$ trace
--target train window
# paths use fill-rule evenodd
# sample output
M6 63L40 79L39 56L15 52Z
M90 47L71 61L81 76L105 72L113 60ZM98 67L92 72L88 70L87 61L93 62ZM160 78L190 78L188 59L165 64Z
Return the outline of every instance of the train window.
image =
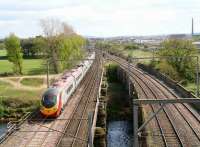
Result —
M73 85L74 84L71 84L67 90L67 94L70 93L71 89L72 91Z
M57 98L57 96L55 95L50 94L46 94L43 96L42 105L45 106L47 108L51 108L52 107L56 104Z
M76 79L76 81L78 81L82 75L81 73Z

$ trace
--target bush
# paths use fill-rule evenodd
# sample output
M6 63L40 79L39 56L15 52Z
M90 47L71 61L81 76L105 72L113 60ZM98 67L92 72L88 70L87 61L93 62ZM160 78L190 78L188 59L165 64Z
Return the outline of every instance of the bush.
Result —
M162 46L163 47L159 50L158 51L158 55L161 56L170 56L175 58L170 58L169 60L163 61L157 65L157 69L158 67L162 73L163 72L168 75L172 78L177 80L178 79L185 79L189 81L194 81L195 77L195 61L192 57L191 59L190 56L196 56L197 50L197 49L192 43L192 41L184 40L179 40L175 39L173 40L169 40L165 41L161 44Z
M117 73L118 65L116 64L109 64L107 67L107 73L106 73L108 81L110 82L114 82L119 81L117 79L117 75L116 77Z
M179 75L175 68L173 68L173 66L169 64L165 61L160 62L157 66L156 64L156 69L159 69L160 72L165 74L172 78L173 79L177 81L181 80L180 79Z
M133 50L138 49L138 46L134 44L128 44L130 45L125 45L124 49L127 50Z
M0 107L0 114L1 118L19 118L28 112L31 112L39 108L40 104L39 100L25 100L18 98L6 98L8 99L4 99L3 98L2 103Z

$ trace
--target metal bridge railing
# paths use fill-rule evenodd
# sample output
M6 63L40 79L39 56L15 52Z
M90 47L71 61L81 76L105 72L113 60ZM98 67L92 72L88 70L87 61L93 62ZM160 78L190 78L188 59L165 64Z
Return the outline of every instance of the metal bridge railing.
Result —
M8 122L7 127L7 131L3 134L0 136L0 144L9 136L16 130L29 118L32 113L31 112L27 112L23 117L16 121L12 121Z

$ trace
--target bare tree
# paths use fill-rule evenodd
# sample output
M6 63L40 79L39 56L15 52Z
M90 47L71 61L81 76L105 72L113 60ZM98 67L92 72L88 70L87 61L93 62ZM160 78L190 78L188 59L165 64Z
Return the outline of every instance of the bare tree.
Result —
M41 25L45 36L48 37L58 36L62 34L66 35L67 36L74 35L76 34L72 27L72 26L69 25L65 22L61 22L60 20L51 18L47 18L49 19L45 19L41 20Z
M57 35L58 37L60 33L61 35L61 22L57 19L53 19L47 18L49 19L45 19L41 20L41 26L43 30L46 40L47 45L45 49L43 50L46 58L49 62L50 61L53 66L54 72L58 73L59 71L59 65L57 59L58 61L58 51L57 42Z
M41 26L43 30L46 40L47 47L44 50L44 54L46 55L46 59L50 60L50 61L53 66L54 71L57 73L59 72L61 67L61 63L57 61L59 60L58 59L64 58L65 60L70 57L70 54L74 53L72 52L77 52L74 43L78 45L78 49L79 48L80 42L77 38L78 35L75 32L71 26L64 22L59 21L61 20L55 19L44 19L42 20L41 21ZM82 39L84 38L79 37ZM72 41L71 42L71 43L68 42ZM66 39L68 38L69 40ZM71 37L71 41L70 39Z
M72 27L73 26L68 25L67 23L63 23L62 25L63 29L62 27L64 35L68 36L73 35L75 35L76 34Z

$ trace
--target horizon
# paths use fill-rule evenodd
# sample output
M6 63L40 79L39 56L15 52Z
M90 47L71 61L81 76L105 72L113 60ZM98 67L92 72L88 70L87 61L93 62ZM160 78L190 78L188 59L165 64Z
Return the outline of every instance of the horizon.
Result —
M91 36L103 38L107 37L128 36L163 36L173 34L191 34L192 28L192 18L194 18L194 33L200 33L200 1L196 0L186 1L188 0L156 0L152 1L144 0L137 1L127 0L111 0L107 1L103 0L75 0L71 1L59 0L56 1L52 0L42 0L44 1L36 0L8 0L0 2L0 38L4 38L11 33L14 33L21 38L25 38L37 36L42 34L39 21L46 18L56 18L68 23L70 25L72 25L75 31L83 36Z

